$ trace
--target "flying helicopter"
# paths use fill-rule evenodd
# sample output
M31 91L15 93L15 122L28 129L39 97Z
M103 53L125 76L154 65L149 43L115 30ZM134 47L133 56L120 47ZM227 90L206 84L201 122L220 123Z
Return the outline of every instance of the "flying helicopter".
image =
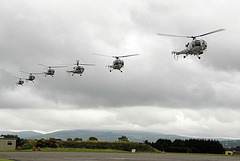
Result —
M29 72L25 72L25 71L19 71L25 73L29 74L29 77L26 79L26 82L31 81L34 83L34 80L35 80L35 76L34 76L35 74L43 74L43 73L32 73L32 72L29 73ZM34 75L33 75L34 74Z
M54 68L68 67L66 66L49 66L42 64L38 64L45 67L47 68L45 69L49 69L47 71L42 73L43 74L45 74L45 78L48 74L49 75L53 77L55 72Z
M24 78L16 77L17 78L20 80L15 84L19 85L22 85L23 87L24 81L22 79Z
M94 55L98 55L107 57L111 57L116 58L113 62L113 64L112 65L108 65L108 66L110 70L110 72L113 70L119 70L121 72L123 71L120 69L124 67L124 61L119 58L121 58L133 56L140 55L138 54L127 55L119 56L112 56L97 54L93 53Z
M76 65L76 67L73 67L73 70L69 70L66 72L71 73L72 73L72 77L74 74L80 74L78 75L82 76L82 74L84 71L84 67L83 67L84 65L89 66L96 66L93 64L87 64L79 63L79 60L76 60L77 63L73 65ZM83 66L79 66L82 65L83 65Z
M201 39L197 39L195 38L201 37L218 32L226 30L224 29L219 29L211 32L210 32L199 35L193 36L183 36L177 35L163 34L159 34L159 33L156 35L164 36L177 37L192 38L192 41L187 43L185 46L186 48L184 50L176 52L177 51L172 51L172 53L174 56L175 60L178 60L178 56L182 54L184 55L183 58L185 58L189 55L193 55L198 57L200 59L202 58L199 55L203 54L206 50L207 48L207 42L205 40Z

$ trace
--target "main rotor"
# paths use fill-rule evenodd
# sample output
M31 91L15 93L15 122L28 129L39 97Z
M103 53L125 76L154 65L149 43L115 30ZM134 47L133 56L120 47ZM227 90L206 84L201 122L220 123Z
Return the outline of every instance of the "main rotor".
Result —
M201 37L211 34L218 32L224 31L226 29L220 29L206 33L194 36L188 36L176 35L166 34L162 34L158 33L157 35L164 36L177 37L192 38L194 41L197 37Z
M49 66L42 64L37 64L43 66L50 69L53 68L57 68L68 67L64 65L58 66Z
M76 64L73 64L78 66L81 65L94 66L96 65L94 64L89 64L83 63L79 63L79 60L76 60Z
M138 54L125 55L119 56L112 56L99 54L92 53L93 55L97 55L102 56L116 58L117 59L127 57L140 55Z

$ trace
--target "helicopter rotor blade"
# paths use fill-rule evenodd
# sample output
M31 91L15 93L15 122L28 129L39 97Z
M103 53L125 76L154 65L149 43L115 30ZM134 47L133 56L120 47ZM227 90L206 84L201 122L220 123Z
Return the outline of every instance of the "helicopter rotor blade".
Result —
M99 54L91 53L94 55L96 55L108 57L118 58L116 59L120 58L133 56L140 55L138 54L127 55L119 56L112 56Z
M131 54L133 55L129 55L119 56L114 56L116 59L116 57L121 58L133 56L136 56L140 54Z
M31 73L23 71L20 71L20 72L28 74L32 74Z
M113 56L99 54L93 53L91 54L96 55L108 57L112 57Z
M159 33L156 35L164 36L177 37L190 38L195 39L196 37L200 37L215 33L218 32L226 30L224 29L220 29L210 32L195 36L186 36L178 35L164 34L159 34Z
M64 65L60 66L51 66L51 68L57 68L68 67L66 66L62 66Z
M164 34L157 33L159 34L156 35L165 36L174 37L178 37L191 38L190 36L186 36L178 35Z
M38 74L46 74L42 72L40 73L29 73L31 74L35 74L33 75Z
M81 63L78 65L82 65L91 66L97 66L94 64L89 64Z
M49 66L42 64L37 64L48 68L49 68Z
M60 66L49 66L42 64L37 64L43 66L47 68L55 68L68 67L64 65Z
M37 72L39 73L35 72L31 72L19 71L30 75L31 75L35 74L33 75L38 74L44 74L42 73L41 73Z
M14 77L19 79L20 80L25 79L25 78L14 76Z
M204 36L218 32L223 31L226 29L220 29L206 33L200 35L194 36L192 37L200 37Z

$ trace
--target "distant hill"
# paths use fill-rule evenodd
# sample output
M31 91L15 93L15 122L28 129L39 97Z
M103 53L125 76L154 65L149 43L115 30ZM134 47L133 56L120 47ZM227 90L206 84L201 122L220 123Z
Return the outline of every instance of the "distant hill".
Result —
M228 148L240 146L240 140L227 140L225 141L220 141L223 146L223 147Z
M152 132L134 131L127 131L121 130L123 131L113 130L66 130L62 130L60 131L44 134L31 131L12 132L10 131L0 131L0 135L2 134L6 134L17 135L21 138L28 139L53 138L65 140L68 138L73 138L71 139L78 138L82 138L83 140L87 140L92 136L97 138L98 140L103 141L118 141L118 137L125 136L131 141L138 142L142 142L146 140L150 142L155 142L158 138L174 140L177 139L186 139L189 137L185 137L176 135L172 135L157 133Z
M38 133L33 131L22 131L18 132L8 131L0 131L0 135L4 134L5 135L9 134L12 135L16 135L21 138L27 139L30 138L34 138L35 136L42 135L42 133Z
M164 134L152 132L136 131L114 130L62 130L60 131L44 134L32 131L10 132L12 131L0 131L0 135L3 134L7 135L5 134L17 135L21 138L28 139L37 139L46 138L44 139L53 138L65 140L68 138L81 138L84 140L88 140L90 136L91 137L96 137L98 140L103 141L118 141L118 137L125 136L130 140L128 141L139 142L145 142L143 141L147 140L150 142L157 142L155 141L161 138L162 139L169 139L173 141L176 139L181 139L183 140L191 138L197 138L195 137L187 137L176 135ZM210 138L212 139L218 140L222 143L223 147L233 147L240 146L240 140L229 140L222 138ZM205 139L210 139L208 138L204 138ZM199 139L203 139L203 138L199 138Z

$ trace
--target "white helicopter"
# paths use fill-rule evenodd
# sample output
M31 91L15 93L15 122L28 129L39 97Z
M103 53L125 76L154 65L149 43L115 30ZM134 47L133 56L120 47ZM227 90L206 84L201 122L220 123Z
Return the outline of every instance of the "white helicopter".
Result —
M191 55L197 56L200 60L202 58L199 55L203 54L206 51L207 47L207 42L204 40L200 39L196 39L197 37L201 37L218 32L226 30L224 29L219 29L217 30L203 34L195 36L182 36L176 35L162 34L158 34L156 35L164 36L179 37L190 38L194 39L192 41L187 43L185 46L186 48L184 50L177 52L176 51L172 51L172 53L174 56L175 60L178 60L178 56L182 54L184 55L183 58L186 58L186 56Z
M41 64L38 64L45 67L47 68L45 69L49 69L47 71L42 73L43 74L45 74L45 78L48 74L49 75L53 77L55 72L54 68L59 68L66 67L68 66L49 66Z
M73 70L69 70L66 72L71 73L72 73L72 77L74 74L80 74L78 75L82 76L82 74L84 71L84 67L79 65L92 66L96 66L93 64L87 64L79 63L79 60L76 60L77 63L73 65L76 65L76 67L73 67Z
M23 86L24 82L22 79L24 78L16 77L17 78L20 80L16 83L18 87L18 85L19 85Z
M98 55L103 56L116 58L116 60L114 60L112 65L108 65L108 66L110 70L110 72L113 70L118 70L121 72L123 71L120 69L124 67L124 61L118 58L121 58L133 56L140 55L138 54L127 55L121 56L112 56L97 54L93 53L94 55Z

